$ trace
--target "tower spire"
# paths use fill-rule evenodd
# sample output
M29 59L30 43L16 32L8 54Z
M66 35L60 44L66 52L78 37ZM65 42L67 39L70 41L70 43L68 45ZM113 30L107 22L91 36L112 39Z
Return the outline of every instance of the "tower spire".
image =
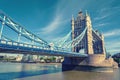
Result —
M78 16L82 16L82 10L80 9L79 13L78 11Z
M86 9L86 16L88 16L88 13Z
M74 17L72 13L72 20L74 20Z
M87 36L86 40L87 38L86 42L87 40L87 54L94 54L93 46L93 42L91 41L93 41L92 30L91 20L89 15L88 14L86 9L86 21L87 33L86 38Z

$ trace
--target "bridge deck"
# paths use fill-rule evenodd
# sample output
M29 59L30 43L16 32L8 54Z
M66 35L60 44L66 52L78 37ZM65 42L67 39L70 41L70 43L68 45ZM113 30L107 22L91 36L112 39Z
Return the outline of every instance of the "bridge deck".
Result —
M28 54L41 55L45 55L60 56L75 57L87 57L87 54L83 54L71 52L63 51L56 50L55 52L55 50L51 50L47 48L41 48L41 47L28 44L15 42L10 41L0 40L0 53L11 53L24 54Z

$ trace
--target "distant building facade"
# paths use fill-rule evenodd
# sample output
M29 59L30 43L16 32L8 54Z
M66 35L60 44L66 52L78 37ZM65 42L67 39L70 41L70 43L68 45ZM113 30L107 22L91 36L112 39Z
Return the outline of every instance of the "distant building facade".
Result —
M18 55L16 57L16 61L18 61L18 62L22 60L22 56Z

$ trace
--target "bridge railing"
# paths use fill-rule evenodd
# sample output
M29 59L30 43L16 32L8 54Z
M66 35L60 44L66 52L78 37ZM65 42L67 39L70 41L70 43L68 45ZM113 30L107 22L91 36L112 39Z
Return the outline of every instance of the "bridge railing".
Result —
M12 47L12 45L15 46L19 46L32 48L38 48L42 49L46 49L48 48L44 48L39 46L29 44L16 42L3 40L0 40L0 43L3 44L11 45Z
M87 56L87 54L80 54L80 53L70 52L70 51L64 51L64 50L51 50L50 48L43 48L39 46L36 46L36 45L26 44L26 43L19 43L20 42L6 41L6 40L2 40L0 39L0 43L1 45L0 46L2 48L4 49L5 48L5 49L8 49L9 48L9 44L11 46L10 49L14 49L14 47L17 47L15 49L19 49L19 48L24 50L27 50L28 51L28 50L33 52L39 52L40 51L44 53L50 54L49 55L59 55L59 56L73 56L73 57L81 57L82 56L82 57L86 57ZM20 48L20 47L25 47L25 48ZM5 47L6 47L6 48Z
M0 44L7 45L16 46L17 47L18 46L32 48L40 49L47 50L51 50L51 48L48 48L41 46L34 45L25 43L16 42L12 41L8 41L0 39ZM52 51L67 52L68 52L68 51L61 48L62 49L53 49ZM69 50L69 52L70 52L70 51Z
M4 27L5 26L7 26L8 27L14 31L18 34L17 39L18 42L20 42L21 36L29 40L31 40L34 44L34 42L46 47L49 47L49 43L48 45L47 41L44 40L40 38L40 37L29 31L19 24L15 22L13 22L15 21L11 19L13 18L11 18L4 13L5 12L0 12L0 23L1 27L0 32L0 40L3 35Z

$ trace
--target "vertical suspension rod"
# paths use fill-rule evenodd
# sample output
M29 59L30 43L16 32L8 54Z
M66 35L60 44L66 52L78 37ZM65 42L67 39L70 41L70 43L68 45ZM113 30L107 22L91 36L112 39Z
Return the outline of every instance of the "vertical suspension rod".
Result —
M18 34L18 42L20 42L21 34L21 32L22 28L20 26L20 30Z
M5 22L5 17L6 19L5 15L2 22L2 25L0 31L0 40L2 36L2 35Z
M33 34L33 40L31 42L34 46L34 38L35 40L34 36Z

